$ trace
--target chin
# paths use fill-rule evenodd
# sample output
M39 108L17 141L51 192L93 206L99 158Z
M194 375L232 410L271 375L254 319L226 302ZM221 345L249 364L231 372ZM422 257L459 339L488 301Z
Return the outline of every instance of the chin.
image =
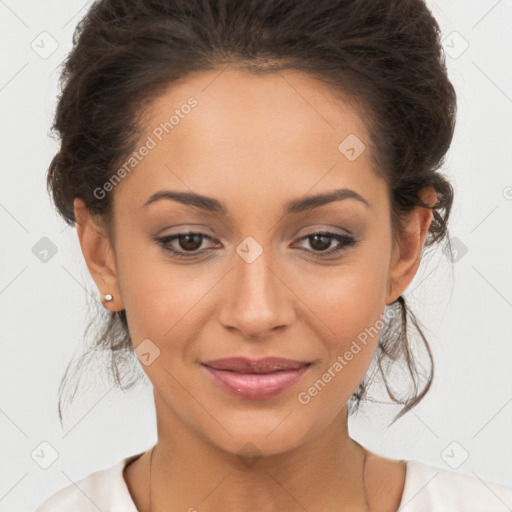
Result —
M289 412L269 416L261 412L252 419L248 417L230 422L223 421L223 426L232 435L229 436L224 429L218 430L214 433L203 432L203 436L207 436L212 444L229 453L242 457L278 455L292 450L298 447L306 441L311 430L308 426L292 413L288 419L286 419Z

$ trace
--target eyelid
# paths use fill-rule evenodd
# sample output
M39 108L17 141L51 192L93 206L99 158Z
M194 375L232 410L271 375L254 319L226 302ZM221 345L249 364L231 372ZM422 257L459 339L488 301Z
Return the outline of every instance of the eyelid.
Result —
M333 234L340 235L355 236L353 231L348 228L344 227L336 226L331 224L321 223L313 223L315 224L310 224L299 229L294 232L293 237L299 236L300 238L305 235L298 235L303 232L307 235L315 234L320 232Z

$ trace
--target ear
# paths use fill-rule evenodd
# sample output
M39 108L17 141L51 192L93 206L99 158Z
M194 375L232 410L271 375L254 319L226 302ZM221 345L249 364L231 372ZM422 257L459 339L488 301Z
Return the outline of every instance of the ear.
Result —
M105 307L112 311L118 311L124 309L119 286L114 252L111 245L106 228L96 221L90 213L84 201L80 198L74 198L74 213L76 221L76 227L81 249L89 271L101 294L100 301L103 301L103 295L108 294L113 294L113 301L103 303Z
M417 206L407 217L403 233L400 238L399 244L394 246L388 281L388 294L386 300L387 305L391 304L406 290L416 273L421 261L422 252L427 234L433 217L433 213L430 209ZM422 190L420 197L425 204L432 206L435 204L437 196L435 190L431 187L427 187Z

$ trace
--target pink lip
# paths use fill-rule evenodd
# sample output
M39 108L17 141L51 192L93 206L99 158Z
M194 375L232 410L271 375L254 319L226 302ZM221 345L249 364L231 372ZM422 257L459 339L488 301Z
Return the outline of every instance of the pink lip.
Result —
M201 363L212 377L214 382L226 391L235 396L252 400L269 398L280 394L290 388L300 380L309 367L309 363L280 358L266 358L258 360L252 360L244 358L227 358Z

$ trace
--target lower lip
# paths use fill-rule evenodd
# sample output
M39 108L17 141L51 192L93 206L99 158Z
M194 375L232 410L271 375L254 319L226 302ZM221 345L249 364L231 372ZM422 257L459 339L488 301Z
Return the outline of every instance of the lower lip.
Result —
M304 366L296 370L281 371L265 374L248 374L216 369L202 365L213 378L214 382L227 392L238 397L254 400L270 398L278 395L284 392L297 383L308 370L309 366Z

